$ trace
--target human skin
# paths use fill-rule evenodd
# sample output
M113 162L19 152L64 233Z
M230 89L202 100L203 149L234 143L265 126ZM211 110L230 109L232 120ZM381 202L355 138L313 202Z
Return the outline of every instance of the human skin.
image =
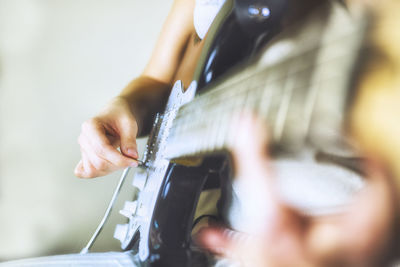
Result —
M254 116L246 117L236 128L239 136L245 136L233 149L232 154L236 169L236 178L258 185L254 192L263 187L264 192L259 194L261 213L263 209L263 202L268 202L273 211L269 216L269 220L257 235L246 235L248 242L243 242L244 238L240 238L241 233L233 234L222 228L214 228L204 229L198 237L199 242L213 252L241 262L245 266L386 266L395 255L397 246L399 213L399 205L398 193L400 177L400 62L400 48L399 18L400 2L392 0L378 2L368 1L367 6L374 9L374 22L368 36L369 47L359 79L356 85L357 93L351 106L347 127L348 133L358 144L367 161L366 176L367 186L356 195L351 205L342 213L335 216L324 216L317 218L303 216L283 203L275 190L273 172L268 163L270 159L260 147L267 148L268 138L257 133L267 130ZM365 1L355 1L350 8L364 8Z
M193 16L194 0L175 0L154 49L151 57L142 74L131 82L119 95L111 100L98 115L86 121L82 125L81 133L78 139L81 151L81 159L74 170L75 176L83 178L91 178L105 175L122 168L139 165L136 160L138 156L136 138L137 134L145 134L148 130L155 113L161 110L168 96L175 73L178 68L183 53L189 40L195 31L192 20Z
M393 174L400 178L400 172L397 161L400 150L399 138L400 134L398 118L392 114L400 114L399 74L397 46L391 46L393 40L398 40L398 33L394 32L390 42L375 44L382 47L386 56L380 61L383 67L379 72L371 72L360 86L360 92L355 103L349 130L359 142L366 156L370 158L369 182L366 188L357 196L347 212L340 215L317 218L304 217L280 201L279 196L275 191L273 179L264 179L274 175L268 164L269 156L259 149L267 146L268 138L262 135L266 131L263 125L250 115L238 129L252 129L241 134L249 137L237 143L232 152L238 179L245 179L263 190L260 194L260 202L272 203L272 220L267 223L256 238L250 237L250 242L245 246L227 237L221 229L206 229L199 238L203 245L216 253L229 257L239 258L245 265L254 266L377 266L384 261L386 251L391 245L390 237L397 214L396 189L392 184L398 179L393 179ZM134 80L96 116L83 124L79 141L81 148L82 158L74 172L79 177L90 178L104 175L121 168L137 165L136 135L145 132L146 125L156 111L160 110L168 94L171 83L188 39L194 32L192 20L193 1L176 0L154 50L153 55L141 76ZM383 93L375 91L385 83ZM376 35L383 34L383 30L375 32ZM243 159L242 154L250 155ZM368 125L377 125L373 129Z
M216 254L239 262L244 266L272 266L276 267L285 266L325 266L358 266L362 267L375 266L384 266L389 258L388 253L393 245L393 231L398 213L397 208L396 191L391 178L383 167L373 162L367 164L367 184L354 198L349 206L342 212L334 215L314 217L307 216L289 206L280 198L274 178L274 171L267 150L268 146L267 127L256 116L247 114L241 116L237 123L233 127L236 132L236 139L232 148L232 157L235 168L234 179L241 181L247 187L248 197L256 200L257 213L248 215L244 220L264 220L262 226L251 233L240 233L220 227L212 227L201 230L196 239L201 245Z

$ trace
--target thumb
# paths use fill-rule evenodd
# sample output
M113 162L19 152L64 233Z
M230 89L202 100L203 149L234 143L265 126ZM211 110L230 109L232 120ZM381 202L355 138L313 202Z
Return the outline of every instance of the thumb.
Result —
M137 147L136 138L138 130L137 124L135 121L129 120L130 121L125 121L119 125L119 130L121 142L120 148L122 153L126 156L133 158L138 158L138 154Z

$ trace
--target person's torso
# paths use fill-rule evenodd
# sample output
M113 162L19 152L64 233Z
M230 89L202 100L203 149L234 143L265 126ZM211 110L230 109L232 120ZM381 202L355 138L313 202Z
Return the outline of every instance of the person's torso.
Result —
M193 78L194 73L203 47L204 39L211 25L222 6L226 0L196 0L194 11L193 20L194 31L187 45L183 55L182 60L175 74L175 80L181 80L186 88L188 87Z

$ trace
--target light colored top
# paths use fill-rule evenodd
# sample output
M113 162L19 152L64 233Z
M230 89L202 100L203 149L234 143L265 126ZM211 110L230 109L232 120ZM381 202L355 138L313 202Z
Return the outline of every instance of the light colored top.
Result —
M194 25L196 32L200 39L203 39L220 9L224 3L226 1L224 0L196 0L194 12Z

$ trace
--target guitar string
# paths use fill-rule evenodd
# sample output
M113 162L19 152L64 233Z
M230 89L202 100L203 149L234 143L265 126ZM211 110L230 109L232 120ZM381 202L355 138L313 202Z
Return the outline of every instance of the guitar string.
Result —
M209 89L202 95L209 95L210 99L214 94L217 98L221 90L225 96L229 95L226 89L232 85L242 82L246 82L251 79L263 72L268 72L276 75L276 68L282 65L293 62L299 61L298 57L301 58L307 62L307 58L310 56L314 57L319 54L315 53L317 52L326 50L333 51L342 51L348 54L355 52L349 50L347 46L346 49L334 49L338 44L342 48L345 46L348 35L344 36L340 36L329 43L320 43L309 48L305 49L300 49L297 53L293 53L272 65L265 66L260 69L253 70L254 66L252 65L247 68L248 70L243 71L245 74L234 75L239 77L233 79L229 79L222 84ZM325 53L324 56L329 56L321 61L314 61L311 67L315 66L330 60L329 55L331 53ZM267 81L273 83L274 79L269 80L268 76L272 76L267 74ZM202 101L199 98L194 100ZM332 53L334 57L336 53ZM264 77L263 82L266 82ZM185 106L181 108L184 110ZM303 66L306 64L302 64Z
M237 80L236 84L249 82L248 80L252 79L256 76L262 76L261 83L273 82L278 81L283 79L281 78L288 78L283 75L281 75L280 79L275 78L270 80L269 76L273 76L277 69L282 68L279 66L289 63L296 63L296 61L300 61L310 56L310 54L314 56L318 54L314 52L319 49L312 48L313 51L308 51L303 54L297 54L292 57L286 59L282 62L273 66L269 66L258 71L251 73L249 76L245 77L241 80ZM225 98L230 96L229 92L233 92L237 94L235 90L231 90L231 88L226 88L232 83L228 83L228 85L217 86L215 89L202 95L198 98L193 101L194 102L198 101L198 104L183 106L177 119L184 114L191 113L185 111L185 108L190 107L193 109L195 105L196 105L195 109L202 104L200 101L207 102L202 100L206 98L211 99L217 99L222 97ZM318 65L328 65L329 61L333 61L341 57L346 57L346 55L342 55L323 61L312 62L312 64L301 64L302 68L292 74L294 76L303 71L313 69ZM253 90L253 87L251 87L246 90ZM349 52L349 50L347 49L344 51ZM350 55L352 53L346 53ZM240 88L244 88L241 85Z
M245 70L241 70L240 73L236 73L235 78L230 78L223 83L212 87L206 90L202 95L207 95L211 96L217 94L222 90L224 94L228 93L224 90L233 85L237 84L241 82L245 82L260 74L262 72L274 72L275 69L281 65L287 64L291 62L295 62L297 58L306 58L310 56L314 56L318 54L316 52L321 51L321 48L328 50L334 51L334 49L330 49L330 47L339 44L343 47L342 42L346 40L349 36L340 36L340 37L332 41L328 44L320 43L309 48L304 49L299 49L296 53L286 56L279 61L271 65L267 65L262 67L263 68L258 69L253 65L248 66ZM315 63L311 67L323 62L312 62ZM342 51L349 52L347 49L342 49ZM270 80L271 82L275 80ZM201 99L196 99L199 101Z
M269 70L270 69L263 69L243 80L237 82L239 83L233 89L224 87L219 88L218 93L210 92L209 94L200 96L201 100L197 100L196 103L187 106L183 109L179 111L180 116L178 116L174 126L179 125L177 126L183 125L187 130L192 128L192 132L199 129L205 129L210 123L206 124L204 120L213 119L212 114L207 114L211 110L216 111L212 107L218 106L219 114L223 109L229 113L236 110L240 109L244 106L242 102L229 101L227 98L235 97L237 99L245 99L244 94L257 96L258 94L253 91L257 88L261 88L266 82ZM281 75L281 78L271 80L272 85L277 85L290 79L298 81L304 78L304 71L308 75L313 72L318 65L326 66L335 61L341 61L349 55L345 54L325 61L325 62L315 61L310 64L301 64L301 69L291 72L286 70L287 75ZM307 110L303 111L306 115L306 122L309 122L312 115L312 105L315 101L317 93L316 89L321 87L322 84L332 80L330 76L322 78L320 77L315 81L309 81L309 83L302 86L294 85L294 88L299 89L311 88L310 96L308 101ZM273 86L266 84L261 90L261 96L271 90L276 92L278 90L273 88ZM257 111L262 111L261 109L260 100L264 97L259 97L253 107ZM247 83L250 79L262 81L258 83L252 83L252 86L240 86L239 84ZM184 110L187 109L192 109L194 108L205 111L202 113L190 113L190 110ZM201 114L200 120L193 118L193 114ZM226 90L234 91L234 93L226 94ZM293 60L288 61L293 64L297 62ZM301 61L303 57L302 56L296 61ZM279 65L284 65L288 62L283 62ZM182 123L182 121L191 122L189 123ZM188 120L188 114L190 114L190 120ZM221 115L217 114L217 119ZM238 92L234 89L239 88ZM267 116L267 114L259 114L262 115ZM224 104L221 105L222 99ZM220 105L215 105L216 102ZM211 101L204 101L208 99ZM346 53L350 55L352 53Z
M232 114L232 110L239 108L243 111L243 107L249 107L254 108L258 111L260 111L262 101L261 100L266 93L270 93L275 90L270 86L263 86L261 97L257 97L254 93L255 88L259 87L258 83L256 86L241 86L242 91L239 93L242 97L235 99L239 101L234 102L233 106L222 106L219 112L223 111L223 109L228 109ZM103 218L92 237L86 246L82 249L81 254L85 254L89 251L104 225L110 214L112 208L124 181L128 173L130 168L124 169L124 171L115 190L112 198L110 202ZM278 111L277 122L280 126L277 131L281 133L276 134L280 136L287 117L287 113L292 96L292 91L294 90L295 84L294 80L291 80L292 82L285 86L281 102L279 106L281 107ZM213 109L205 109L207 108L215 106L215 102L227 101L227 98L232 97L232 96L227 96L223 89L233 86L231 81L224 85L211 91L211 96L214 95L213 102L204 100L205 98L198 100L206 103L205 104L200 102L203 106L201 105L189 107L189 109L203 107L202 109L209 113ZM245 73L240 83L246 83L253 77L258 76L267 72L271 72L272 67L276 68L275 63L274 65L252 74L251 72L248 78ZM305 102L314 103L316 93L313 89L310 93L310 97L306 97L311 100ZM289 58L280 63L284 64L287 62L293 62L293 58ZM318 87L313 85L311 82L308 87L309 88L314 89ZM308 108L311 112L303 111L307 114L312 115L312 108ZM210 128L210 124L202 122L202 125ZM214 126L219 123L214 119L214 123L210 123ZM285 80L281 79L284 83L287 83L287 78L284 74ZM211 118L211 116L200 116L201 119L206 117ZM317 82L320 88L321 83L321 79ZM261 82L266 83L264 76ZM301 57L305 55L299 54L295 56ZM226 112L222 112L226 116L230 116ZM188 116L181 116L187 120ZM281 81L277 78L277 84ZM183 124L185 128L189 125ZM182 107L181 112L186 107ZM192 112L186 112L186 114L190 114ZM176 122L182 118L177 118ZM315 67L312 63L311 68ZM217 119L222 117L216 116ZM286 104L282 106L282 102ZM215 133L211 133L211 135L215 135ZM192 117L192 122L195 121ZM250 90L254 92L249 93ZM235 96L236 91L233 96L234 98ZM265 110L268 112L269 108ZM268 82L274 82L273 80ZM313 50L316 49L314 46ZM267 79L268 81L268 74Z

